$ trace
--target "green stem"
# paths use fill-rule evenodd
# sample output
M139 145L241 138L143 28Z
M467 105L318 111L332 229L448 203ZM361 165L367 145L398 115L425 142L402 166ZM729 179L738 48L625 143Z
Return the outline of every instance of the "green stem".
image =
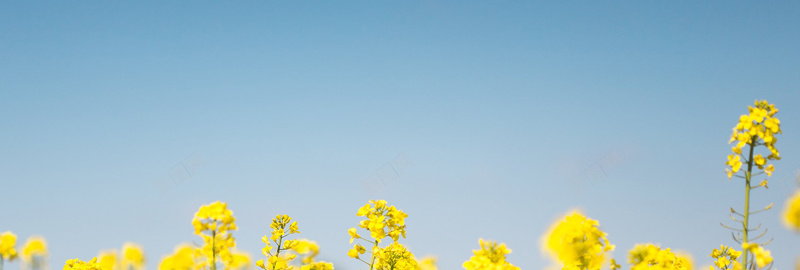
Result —
M379 243L377 239L376 239L374 243L374 247L373 247L371 252L372 256L370 266L370 270L373 270L374 268L375 259L375 255L374 251L378 244ZM2 270L1 268L0 270Z
M212 253L211 268L212 270L216 270L216 260L215 262L216 256L215 242L216 234L216 230L212 230Z
M754 137L751 141L750 146L749 157L747 161L747 170L745 173L745 201L743 219L743 244L748 242L749 216L750 212L749 210L750 198L750 193L751 187L750 187L752 171L753 163L753 153L755 146L757 137ZM749 253L747 249L743 249L743 265L745 269L749 269L748 264L748 255Z

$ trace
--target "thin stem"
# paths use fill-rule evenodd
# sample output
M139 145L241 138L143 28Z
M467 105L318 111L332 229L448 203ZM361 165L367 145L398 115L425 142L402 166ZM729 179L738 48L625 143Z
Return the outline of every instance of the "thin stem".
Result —
M216 270L216 260L215 262L216 256L215 242L216 234L216 229L212 230L212 253L211 268L212 270Z
M750 196L750 186L753 163L753 153L755 146L757 142L757 137L752 137L750 145L749 157L747 160L747 170L745 173L745 201L743 223L743 242L748 244L748 230L750 211L749 212ZM749 252L746 248L743 251L743 266L748 269L748 256Z
M378 246L378 240L376 239L374 243L374 246L371 252L372 257L371 260L370 266L370 270L372 270L374 269L375 257L375 250ZM0 270L2 270L1 268Z

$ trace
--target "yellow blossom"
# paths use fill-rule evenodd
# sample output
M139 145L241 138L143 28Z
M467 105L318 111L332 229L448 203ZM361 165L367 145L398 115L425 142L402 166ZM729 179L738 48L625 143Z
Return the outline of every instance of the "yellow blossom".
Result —
M177 246L174 250L173 254L164 257L160 263L158 269L161 270L192 270L197 268L195 258L200 254L198 249L187 244L182 244Z
M482 249L478 250L473 250L473 256L461 266L467 270L519 270L519 268L506 261L506 255L512 252L504 244L500 244L492 241L484 241L483 239L479 239L479 243Z
M133 243L124 243L122 250L122 259L121 261L123 270L139 270L144 268L145 260L144 253L142 247L137 244Z
M633 249L629 251L629 263L632 265L631 270L653 270L657 269L664 270L691 270L692 266L689 258L685 256L679 256L674 253L668 248L664 249L652 244L637 244Z
M100 251L97 257L98 258L97 263L102 269L107 270L120 270L120 266L116 250L104 250Z
M97 258L93 258L93 259L87 262L82 261L76 258L76 259L67 260L64 265L63 270L109 270L106 268L101 268L101 265L97 263Z
M800 232L800 190L797 190L793 196L786 201L786 206L784 210L783 217L784 222L786 226L795 231Z
M743 249L750 251L754 255L756 263L759 268L763 268L769 264L772 263L773 259L770 251L765 249L760 245L753 243L748 243L746 242L742 244Z
M587 218L577 211L572 212L552 225L548 233L545 234L542 240L543 248L556 260L562 263L563 267L577 267L583 269L595 270L600 269L605 260L606 253L614 249L614 245L610 244L605 233L599 229L597 221Z
M4 260L13 261L17 258L18 254L15 248L17 236L9 231L5 231L7 232L0 233L0 260Z
M235 241L230 231L236 230L235 219L231 210L227 208L227 203L218 201L210 204L201 206L191 222L195 228L195 233L203 238L203 245L199 250L205 260L199 262L199 267L216 269L216 265L219 260L225 264L229 264L232 259L231 249L235 246Z
M420 259L418 262L419 270L437 270L437 259L434 257L429 257L431 256Z

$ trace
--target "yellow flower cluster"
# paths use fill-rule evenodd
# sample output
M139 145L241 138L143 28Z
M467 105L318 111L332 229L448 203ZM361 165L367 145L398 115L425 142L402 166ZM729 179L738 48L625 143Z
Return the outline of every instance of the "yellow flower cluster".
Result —
M64 265L63 270L106 270L106 268L101 268L101 265L97 263L97 258L93 258L93 259L87 262L82 261L76 258L76 259L67 260Z
M231 249L235 246L235 242L230 232L237 229L232 211L227 208L227 204L223 202L218 201L207 205L201 206L193 218L192 223L195 229L195 234L199 235L204 239L204 244L199 252L207 259L200 263L200 268L205 268L216 269L217 256L224 264L228 265L232 259ZM210 233L210 235L205 233L204 232Z
M296 253L301 255L305 255L301 261L304 265L313 263L315 258L319 253L319 246L313 241L306 239L297 239L298 243L293 247L292 246L292 251L296 252Z
M434 257L429 257L431 256L420 259L418 262L419 268L419 270L437 270L437 259Z
M742 243L742 248L747 250L753 254L755 258L756 263L759 268L763 268L768 265L772 263L773 259L769 250L764 249L761 245L754 243L748 243L744 242L746 243Z
M742 252L726 246L722 245L721 244L720 249L714 249L710 255L710 256L715 259L714 263L717 269L724 270L739 270L743 269L742 264L736 260L742 255ZM714 269L712 265L711 270Z
M326 262L316 262L314 263L306 264L302 266L301 266L300 270L334 270L333 265L332 263Z
M796 231L800 231L800 190L799 190L787 201L783 216L786 226Z
M4 260L13 261L17 258L18 254L15 248L17 236L9 231L5 231L7 232L0 233L0 260Z
M375 262L372 269L381 270L417 270L418 268L417 262L413 254L409 251L400 243L394 242L388 246L376 249L374 253Z
M227 209L227 203L218 201L207 205L202 206L195 215L192 221L196 234L199 234L204 231L210 231L222 233L234 230L236 230L235 219L231 210Z
M192 270L196 268L195 258L199 256L199 250L187 244L183 244L175 247L173 254L164 257L161 261L158 268L160 270Z
M692 270L691 262L686 258L677 255L668 248L664 249L652 244L637 244L634 248L629 251L629 263L632 265L631 270Z
M547 250L553 258L563 263L564 268L573 269L584 269L595 270L600 269L605 260L606 253L613 250L615 246L610 244L605 233L598 228L598 222L583 216L579 211L573 211L564 218L555 223L543 239L543 250Z
M753 160L756 166L770 176L774 170L773 164L766 165L766 160L780 160L780 154L774 145L777 140L774 135L782 133L780 126L780 120L773 116L779 111L773 105L764 100L755 102L755 107L749 106L749 114L740 116L739 122L733 129L733 133L730 139L730 143L738 142L732 149L734 154L729 155L726 164L729 167L726 169L729 179L734 174L738 172L742 165L740 158L742 154L742 148L746 145L750 145L751 149L758 145L765 145L771 153L765 158L760 154L753 156Z
M133 243L124 243L122 250L122 270L140 270L144 268L145 260L144 253L142 247L137 244Z
M370 232L372 238L379 243L388 235L396 243L401 235L404 239L406 234L405 227L405 219L408 215L393 206L387 206L386 200L371 200L357 211L357 216L362 216L367 218L359 222L359 227L366 229ZM354 227L348 230L351 237L351 244L354 239L361 238Z
M26 242L23 248L22 255L23 262L27 265L28 269L33 270L37 270L41 269L46 268L47 262L47 244L44 238L40 236L30 236Z
M289 264L297 255L285 253L283 256L280 251L290 250L296 246L301 242L298 240L288 240L284 241L284 238L291 234L300 233L296 220L293 223L288 215L277 215L273 220L270 226L272 229L271 237L263 236L262 241L266 246L262 249L262 254L268 258L266 265L263 259L259 259L256 263L256 265L265 270L288 270L294 268ZM270 240L277 245L274 253L273 254Z
M119 261L117 255L117 250L103 250L98 253L97 259L97 263L102 269L107 270L120 270Z
M232 256L231 260L228 262L226 262L226 269L241 270L251 269L251 257L248 253L240 251L235 250L231 252Z
M463 263L462 267L468 270L519 270L520 268L513 265L506 261L506 254L511 253L511 250L506 247L505 244L499 244L493 241L484 241L483 239L479 239L479 243L482 249L478 250L473 250L473 256L467 261Z
M22 256L23 261L30 265L34 269L38 269L42 268L46 258L47 254L47 244L44 238L40 236L32 236L27 240L23 249Z

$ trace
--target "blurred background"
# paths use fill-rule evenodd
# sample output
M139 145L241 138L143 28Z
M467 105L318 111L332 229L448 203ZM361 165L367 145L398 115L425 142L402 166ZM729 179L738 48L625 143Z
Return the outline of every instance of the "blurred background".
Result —
M783 131L775 145L782 154L768 188L752 191L753 210L775 202L775 209L752 217L752 224L763 223L775 241L769 245L777 269L792 269L799 255L800 236L782 226L780 216L786 198L799 187L800 53L800 4L796 2L564 2L560 3L420 1L396 3L361 1L313 3L283 2L178 2L9 2L0 11L0 230L16 232L18 250L29 235L42 235L49 241L51 269L59 269L68 258L92 259L101 250L121 247L127 240L143 245L150 270L179 243L202 242L193 232L191 219L199 207L221 199L233 210L239 230L233 233L239 247L258 259L273 216L286 213L298 221L302 236L320 244L319 260L332 261L337 269L362 269L363 264L347 256L350 227L358 225L357 209L372 199L384 199L408 213L406 245L419 257L437 255L440 269L460 269L482 238L503 242L513 250L507 260L523 269L541 269L552 264L540 249L540 238L553 221L576 207L598 222L616 248L614 258L627 262L627 251L637 243L655 243L692 254L697 268L711 265L710 252L721 244L737 246L720 222L730 225L729 208L743 209L743 180L728 180L724 171L731 129L757 98L776 104ZM17 269L20 263L6 263L6 269Z

